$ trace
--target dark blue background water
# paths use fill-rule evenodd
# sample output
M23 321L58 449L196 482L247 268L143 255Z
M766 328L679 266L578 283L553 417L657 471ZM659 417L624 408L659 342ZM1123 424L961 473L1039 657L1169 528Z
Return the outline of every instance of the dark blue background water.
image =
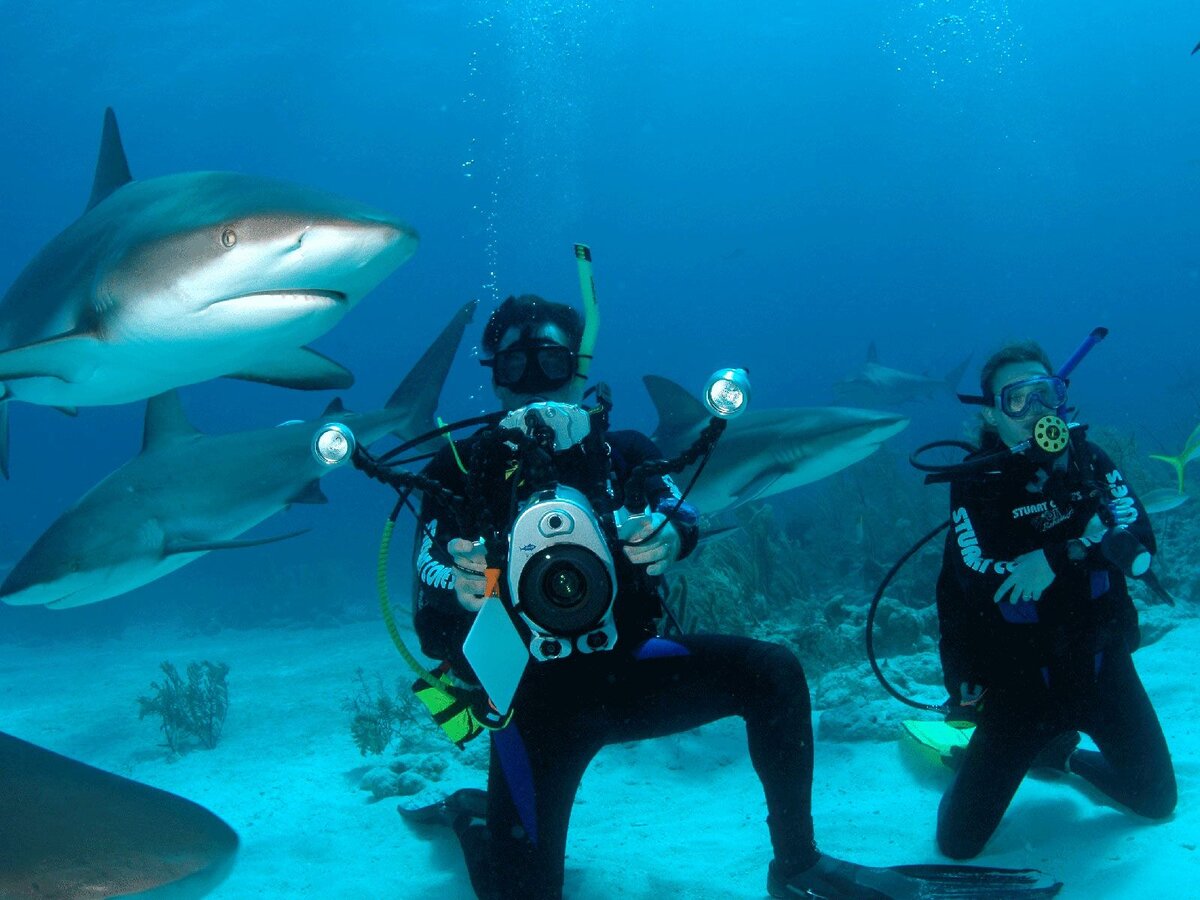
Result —
M1200 58L1188 55L1200 32L1193 4L994 2L683 3L485 2L332 5L305 0L282 5L195 3L156 13L142 3L1 4L0 286L7 286L38 248L80 213L88 195L104 106L116 107L135 178L193 169L232 169L296 180L366 201L409 220L423 235L420 252L316 346L357 372L349 406L377 407L460 302L529 291L576 302L573 240L592 244L604 316L595 374L614 384L620 423L651 429L655 420L638 379L653 371L696 386L719 364L749 364L762 406L828 404L833 381L859 366L872 339L886 364L938 374L972 351L977 364L1002 341L1034 336L1060 361L1095 324L1113 332L1079 372L1072 388L1085 418L1135 432L1144 450L1177 449L1200 417L1200 367L1195 358L1200 261L1194 212L1200 199ZM294 573L303 561L322 568L319 590L369 593L376 530L390 505L380 490L342 472L324 482L331 506L296 510L259 528L262 535L312 525L313 533L283 546L209 556L144 591L69 616L86 623L130 617L169 597L227 595L286 603L306 586ZM11 410L13 480L0 486L0 562L11 561L70 503L139 448L141 407L88 408L74 421L39 407L17 405ZM200 427L222 432L317 415L329 398L224 381L184 390L184 401ZM444 414L449 419L491 407L468 345L446 391ZM911 409L917 421L898 443L959 431L964 410L944 398ZM28 613L0 609L9 622L28 623Z

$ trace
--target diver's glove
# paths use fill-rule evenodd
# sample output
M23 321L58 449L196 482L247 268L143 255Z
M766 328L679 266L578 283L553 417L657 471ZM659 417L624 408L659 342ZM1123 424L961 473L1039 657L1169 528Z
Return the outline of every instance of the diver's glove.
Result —
M935 900L939 898L998 898L1053 897L1063 886L1032 869L1011 869L958 865L906 865L884 868L862 866L822 854L817 863L808 869L785 878L773 861L768 872L768 892L772 898L799 898L827 900Z
M680 534L672 522L663 524L667 517L663 513L654 512L634 520L640 522L640 527L632 533L623 533L619 536L626 542L623 547L624 553L630 561L636 565L647 565L647 573L651 575L662 575L679 557L682 544Z
M1017 557L1011 565L1011 572L994 594L994 602L999 603L1006 599L1013 604L1025 601L1037 601L1056 578L1043 549L1038 549Z
M458 601L467 610L477 612L482 606L485 599L486 583L486 555L482 542L473 542L459 537L448 542L447 549L453 560L455 578L454 587Z

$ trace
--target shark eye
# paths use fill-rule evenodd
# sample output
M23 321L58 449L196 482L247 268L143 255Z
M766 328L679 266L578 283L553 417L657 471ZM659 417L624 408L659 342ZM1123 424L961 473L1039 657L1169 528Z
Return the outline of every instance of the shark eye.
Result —
M234 229L230 228L226 228L222 233L221 237L221 241L224 247L231 248L237 243L237 235Z

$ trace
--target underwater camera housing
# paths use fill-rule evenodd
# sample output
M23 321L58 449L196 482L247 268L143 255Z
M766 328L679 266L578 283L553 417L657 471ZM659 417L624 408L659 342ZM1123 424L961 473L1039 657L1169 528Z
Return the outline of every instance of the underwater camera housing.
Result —
M613 558L607 537L587 498L579 490L557 484L532 495L518 514L510 531L507 576L507 586L512 608L530 630L529 652L536 661L566 658L574 649L586 653L612 649L617 639L613 616L617 582Z
M617 638L613 615L617 580L610 542L589 499L581 491L552 481L538 487L522 502L508 532L508 551L505 569L507 596L511 610L531 632L527 647L532 658L540 662L565 658L576 650L584 654L613 648ZM550 454L559 454L580 444L591 434L591 417L586 409L574 404L540 401L509 412L500 423L500 428L518 430Z

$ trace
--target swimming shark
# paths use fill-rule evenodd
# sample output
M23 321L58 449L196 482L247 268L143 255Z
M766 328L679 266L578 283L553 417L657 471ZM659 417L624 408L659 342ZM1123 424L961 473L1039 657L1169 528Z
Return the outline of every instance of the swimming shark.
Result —
M176 387L224 376L305 389L343 388L354 381L350 371L303 345L330 330L353 305L414 254L419 237L410 227L363 204L293 184L230 172L189 172L133 181L112 108L106 110L91 197L82 216L46 244L23 270L0 301L0 473L8 473L7 401L16 400L74 411L75 407L139 401Z
M176 390L148 400L142 452L99 483L48 527L0 585L0 600L12 605L43 605L56 610L99 602L145 585L215 550L250 547L296 535L240 540L242 533L294 503L327 503L318 481L332 469L315 461L311 447L317 427L334 419L349 426L363 447L390 433L408 439L434 429L434 413L445 378L476 304L471 302L460 309L380 411L359 414L346 411L339 400L334 400L319 419L288 422L273 428L219 435L200 434L186 419Z
M749 501L760 499L824 478L871 455L883 442L905 428L910 419L896 414L849 408L786 408L761 410L750 409L735 418L730 419L705 468L686 498L703 514L714 515ZM659 424L652 437L663 453L673 457L691 444L711 418L701 402L683 387L663 377L649 375L642 379L659 414ZM681 488L689 483L695 471L694 465L676 477Z
M873 341L869 346L867 360L861 369L834 384L834 392L840 402L863 407L894 406L930 397L941 392L954 393L970 361L970 355L940 379L906 372L879 364L876 346Z
M236 832L215 814L177 795L104 771L0 732L0 898L104 898L121 896L189 898L202 897L225 878L234 863L239 842Z

